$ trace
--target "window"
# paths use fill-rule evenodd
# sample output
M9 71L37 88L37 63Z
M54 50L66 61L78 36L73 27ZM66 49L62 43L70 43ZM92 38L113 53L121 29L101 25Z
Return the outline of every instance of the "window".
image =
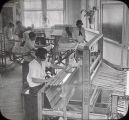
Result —
M50 27L56 24L63 24L64 14L64 0L24 0L24 25L27 26L32 26L33 23L34 25L35 28Z
M103 3L102 6L102 31L104 35L104 37L108 38L115 41L119 43L122 43L122 37L123 21L123 4L119 3Z
M64 0L47 0L47 12L46 12L48 20L48 26L52 26L56 24L63 24L64 9Z
M42 20L43 14L42 16L43 13L42 8L42 4L41 0L24 0L24 24L27 28L27 26L32 26L32 24L33 24L35 28L39 28L43 26Z

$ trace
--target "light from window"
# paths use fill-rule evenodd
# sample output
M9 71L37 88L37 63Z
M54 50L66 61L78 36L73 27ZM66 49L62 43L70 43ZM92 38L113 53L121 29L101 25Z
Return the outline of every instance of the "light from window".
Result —
M24 10L41 10L42 8L41 0L24 0Z
M63 24L63 12L61 11L48 11L47 13L47 17L49 21L48 22L48 26L52 26L56 24Z
M50 9L48 10L53 9L62 9L63 11L63 0L47 0L47 9Z
M27 28L27 26L32 26L33 23L34 25L34 27L37 28L41 28L43 26L42 19L42 12L40 11L27 11L25 12L24 13L24 20L25 18L24 24Z
M33 25L31 24L33 24L35 28L41 28L43 26L42 17L43 17L42 14L43 14L42 9L42 5L41 0L24 0L24 24L26 27L31 26Z
M56 24L63 24L63 15L64 11L63 4L63 0L47 0L47 17L49 21L47 24L49 25L47 26L52 26Z
M31 26L32 26L33 23L34 25L34 27L37 28L46 27L50 27L56 24L63 24L63 12L64 14L63 1L65 0L47 0L45 1L47 2L43 3L44 4L46 3L46 7L48 8L42 8L43 6L42 7L42 2L46 0L44 0L24 0L24 24L26 27ZM44 10L46 11L41 11ZM44 12L45 14L42 13Z

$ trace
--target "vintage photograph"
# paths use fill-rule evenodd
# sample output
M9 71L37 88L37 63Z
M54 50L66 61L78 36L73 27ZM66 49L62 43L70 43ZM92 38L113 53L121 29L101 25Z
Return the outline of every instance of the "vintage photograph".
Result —
M0 14L0 112L3 117L1 120L27 120L117 120L123 118L127 115L129 104L129 9L127 4L119 0L10 0L1 5Z

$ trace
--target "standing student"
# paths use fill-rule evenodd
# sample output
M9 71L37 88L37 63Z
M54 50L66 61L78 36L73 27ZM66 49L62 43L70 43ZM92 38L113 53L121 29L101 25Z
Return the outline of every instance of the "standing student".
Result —
M17 21L16 23L15 34L18 35L25 32L26 30L26 28L22 25L21 21Z
M76 25L78 27L74 28L73 33L73 38L77 40L78 43L81 43L86 42L85 37L85 30L82 26L83 24L81 20L77 20Z
M62 37L59 41L59 43L66 43L70 42L69 39L72 38L72 27L66 26L68 27L65 27L64 31L62 33Z
M21 21L17 21L16 23L15 34L18 35L25 32L26 31L31 30L32 32L32 27L27 27L23 26L22 22Z
M12 52L12 49L14 45L14 42L10 40L13 40L14 32L14 24L10 22L11 23L7 23L9 24L4 28L5 40L5 49L10 59L11 60L12 60L11 56Z

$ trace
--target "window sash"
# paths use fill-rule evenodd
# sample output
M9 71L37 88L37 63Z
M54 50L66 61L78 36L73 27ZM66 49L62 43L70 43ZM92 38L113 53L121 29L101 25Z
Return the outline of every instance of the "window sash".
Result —
M63 10L64 6L64 0L47 0L47 2L46 0L47 4L46 7L47 5L47 10L55 9L54 10L56 9Z
M64 22L64 12L65 8L64 7L64 2L65 4L64 0L63 1L63 3L62 8L49 8L51 7L47 8L47 0L41 0L41 8L36 9L38 8L35 9L34 7L33 10L30 6L31 9L27 8L27 10L24 6L24 13L31 12L42 12L42 20L41 18L42 22L42 26L41 26L42 28L45 24L45 27L47 24L47 27L51 27L51 25L49 23L52 21L54 22L51 23L59 24L63 24ZM44 17L45 15L48 19L48 15L47 14L51 12L55 12L56 10L58 12L56 15L58 16L57 17L60 19L56 21L60 22L59 23L53 21L53 20L49 20L50 18L47 20L49 21L45 23L44 21ZM24 24L26 26L28 26L27 23L30 20L25 20L26 19L24 16ZM60 14L62 11L62 15L58 15L57 15L58 14L59 14L60 11ZM46 5L46 6L43 4L44 2ZM34 20L30 19L32 23L32 21ZM34 25L35 27L38 25ZM32 1L30 0L28 0L28 1ZM36 1L38 0L33 0ZM27 1L25 0L23 0L25 1ZM35 22L34 24L36 24Z
M34 27L37 28L43 27L43 23L42 20L43 22L42 11L34 11L36 12L32 11L24 11L24 25L27 26L32 26L33 23L34 25Z
M24 0L24 10L42 10L42 0Z
M63 11L47 11L47 17L49 21L48 26L52 26L56 24L63 24L64 23L64 19L63 14L64 16Z

